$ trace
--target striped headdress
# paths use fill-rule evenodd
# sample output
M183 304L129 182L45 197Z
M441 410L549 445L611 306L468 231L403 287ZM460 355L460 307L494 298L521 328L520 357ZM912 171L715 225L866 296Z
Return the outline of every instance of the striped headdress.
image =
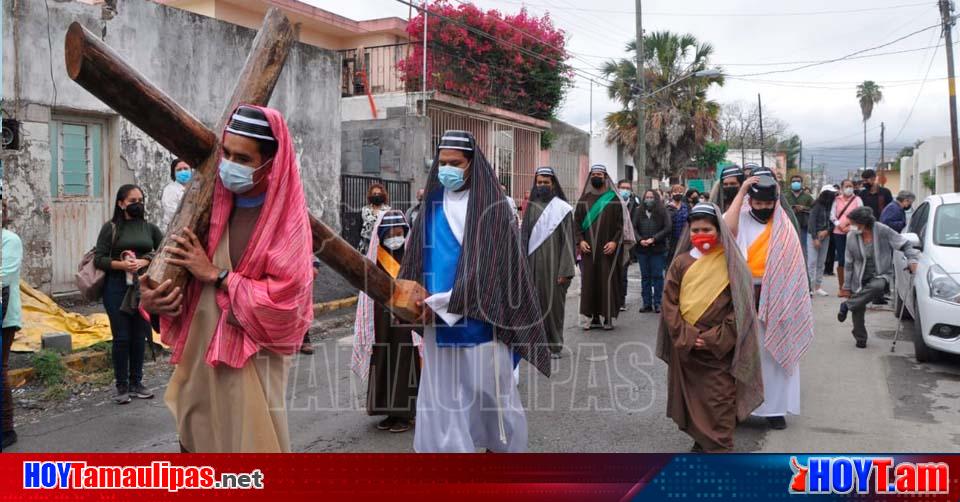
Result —
M433 204L442 204L444 188L438 180L439 150L450 149L469 151L473 154L466 186L470 191L462 249L448 311L492 324L496 337L526 359L545 375L550 376L550 362L540 308L531 276L527 268L526 255L521 248L516 220L492 168L479 148L472 134L464 131L447 131L441 138L425 188L424 211L429 211ZM415 221L407 244L399 278L424 283L423 256L425 225L428 218L419 217Z
M230 121L227 126L226 132L266 141L276 141L276 139L265 114L260 110L253 107L240 105L233 114Z

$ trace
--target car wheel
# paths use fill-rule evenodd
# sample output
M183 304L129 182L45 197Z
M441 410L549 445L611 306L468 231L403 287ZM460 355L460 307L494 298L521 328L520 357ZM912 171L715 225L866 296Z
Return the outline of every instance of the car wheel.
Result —
M899 294L899 292L895 292L893 296L893 315L896 317L901 315L900 309L904 307L904 311L902 313L902 319L909 320L913 319L909 309L905 308L903 299Z
M937 360L938 352L934 349L930 348L925 342L922 335L923 331L922 321L919 315L914 320L914 344L916 360L920 363L933 362ZM916 302L914 297L914 310L919 313Z

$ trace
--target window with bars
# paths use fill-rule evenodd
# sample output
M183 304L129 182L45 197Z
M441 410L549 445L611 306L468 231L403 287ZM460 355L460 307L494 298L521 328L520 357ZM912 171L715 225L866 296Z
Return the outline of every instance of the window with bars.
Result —
M51 186L52 196L56 198L88 197L95 198L101 197L102 163L102 139L103 125L99 123L68 119L51 120L50 129L51 172Z

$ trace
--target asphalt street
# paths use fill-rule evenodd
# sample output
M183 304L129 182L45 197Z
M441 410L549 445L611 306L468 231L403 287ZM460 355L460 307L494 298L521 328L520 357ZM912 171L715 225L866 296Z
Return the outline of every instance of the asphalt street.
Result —
M867 349L855 349L849 322L842 326L836 319L837 297L815 298L816 340L801 363L802 415L788 418L787 430L770 431L763 420L751 419L737 427L735 442L737 451L798 452L959 452L960 442L960 358L949 358L937 364L918 364L913 357L912 322L906 321L896 353L889 352L897 322L890 309L868 311L867 321L871 336ZM547 379L522 362L520 387L529 420L529 449L535 452L688 452L693 442L665 416L666 365L654 356L658 315L639 313L639 274L632 266L627 311L621 314L614 331L583 331L578 325L579 283L573 283L568 297L565 339L569 349L555 364L553 378ZM342 312L343 319L324 334L313 356L299 356L291 373L288 402L292 449L301 452L412 452L413 431L397 434L375 430L378 418L367 416L363 408L365 391L349 369L352 338L352 312ZM115 406L107 390L53 414L42 415L16 426L21 440L10 451L62 452L178 452L173 421L161 398L166 381L147 381L157 393L156 399ZM835 292L835 285L827 284L828 291Z

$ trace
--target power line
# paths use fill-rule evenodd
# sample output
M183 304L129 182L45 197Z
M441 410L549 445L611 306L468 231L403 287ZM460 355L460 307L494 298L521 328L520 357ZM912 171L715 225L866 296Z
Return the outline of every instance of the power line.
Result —
M786 73L793 72L817 66L834 63L846 60L858 55L892 45L906 39L931 29L940 27L940 24L935 24L910 33L894 40L880 45L860 50L854 52L840 57L807 64L789 69L775 70L745 74L733 75L727 75L731 77L744 77L759 76L771 74Z
M943 44L896 51L884 52L859 56L847 58L847 60L854 60L909 53L925 51L942 45ZM787 61L777 62L755 63L715 63L720 66L775 66L797 64L808 64L820 62L818 60L808 60L806 61ZM954 45L960 44L958 40Z
M786 12L720 12L644 12L644 16L685 17L788 17L851 14L875 11L910 8L924 6L929 6L929 2L920 2L918 3L904 4L881 7L875 7L854 9ZM505 0L497 0L502 2L525 6L533 6L568 11L605 13L610 14L634 14L635 12L631 10L595 9L591 8L571 7L566 8L534 3Z
M931 56L929 65L923 81L921 84L910 110L903 124L892 141L896 141L904 131L911 118L913 113L922 94L925 85L935 62L938 47L934 48L933 52Z

